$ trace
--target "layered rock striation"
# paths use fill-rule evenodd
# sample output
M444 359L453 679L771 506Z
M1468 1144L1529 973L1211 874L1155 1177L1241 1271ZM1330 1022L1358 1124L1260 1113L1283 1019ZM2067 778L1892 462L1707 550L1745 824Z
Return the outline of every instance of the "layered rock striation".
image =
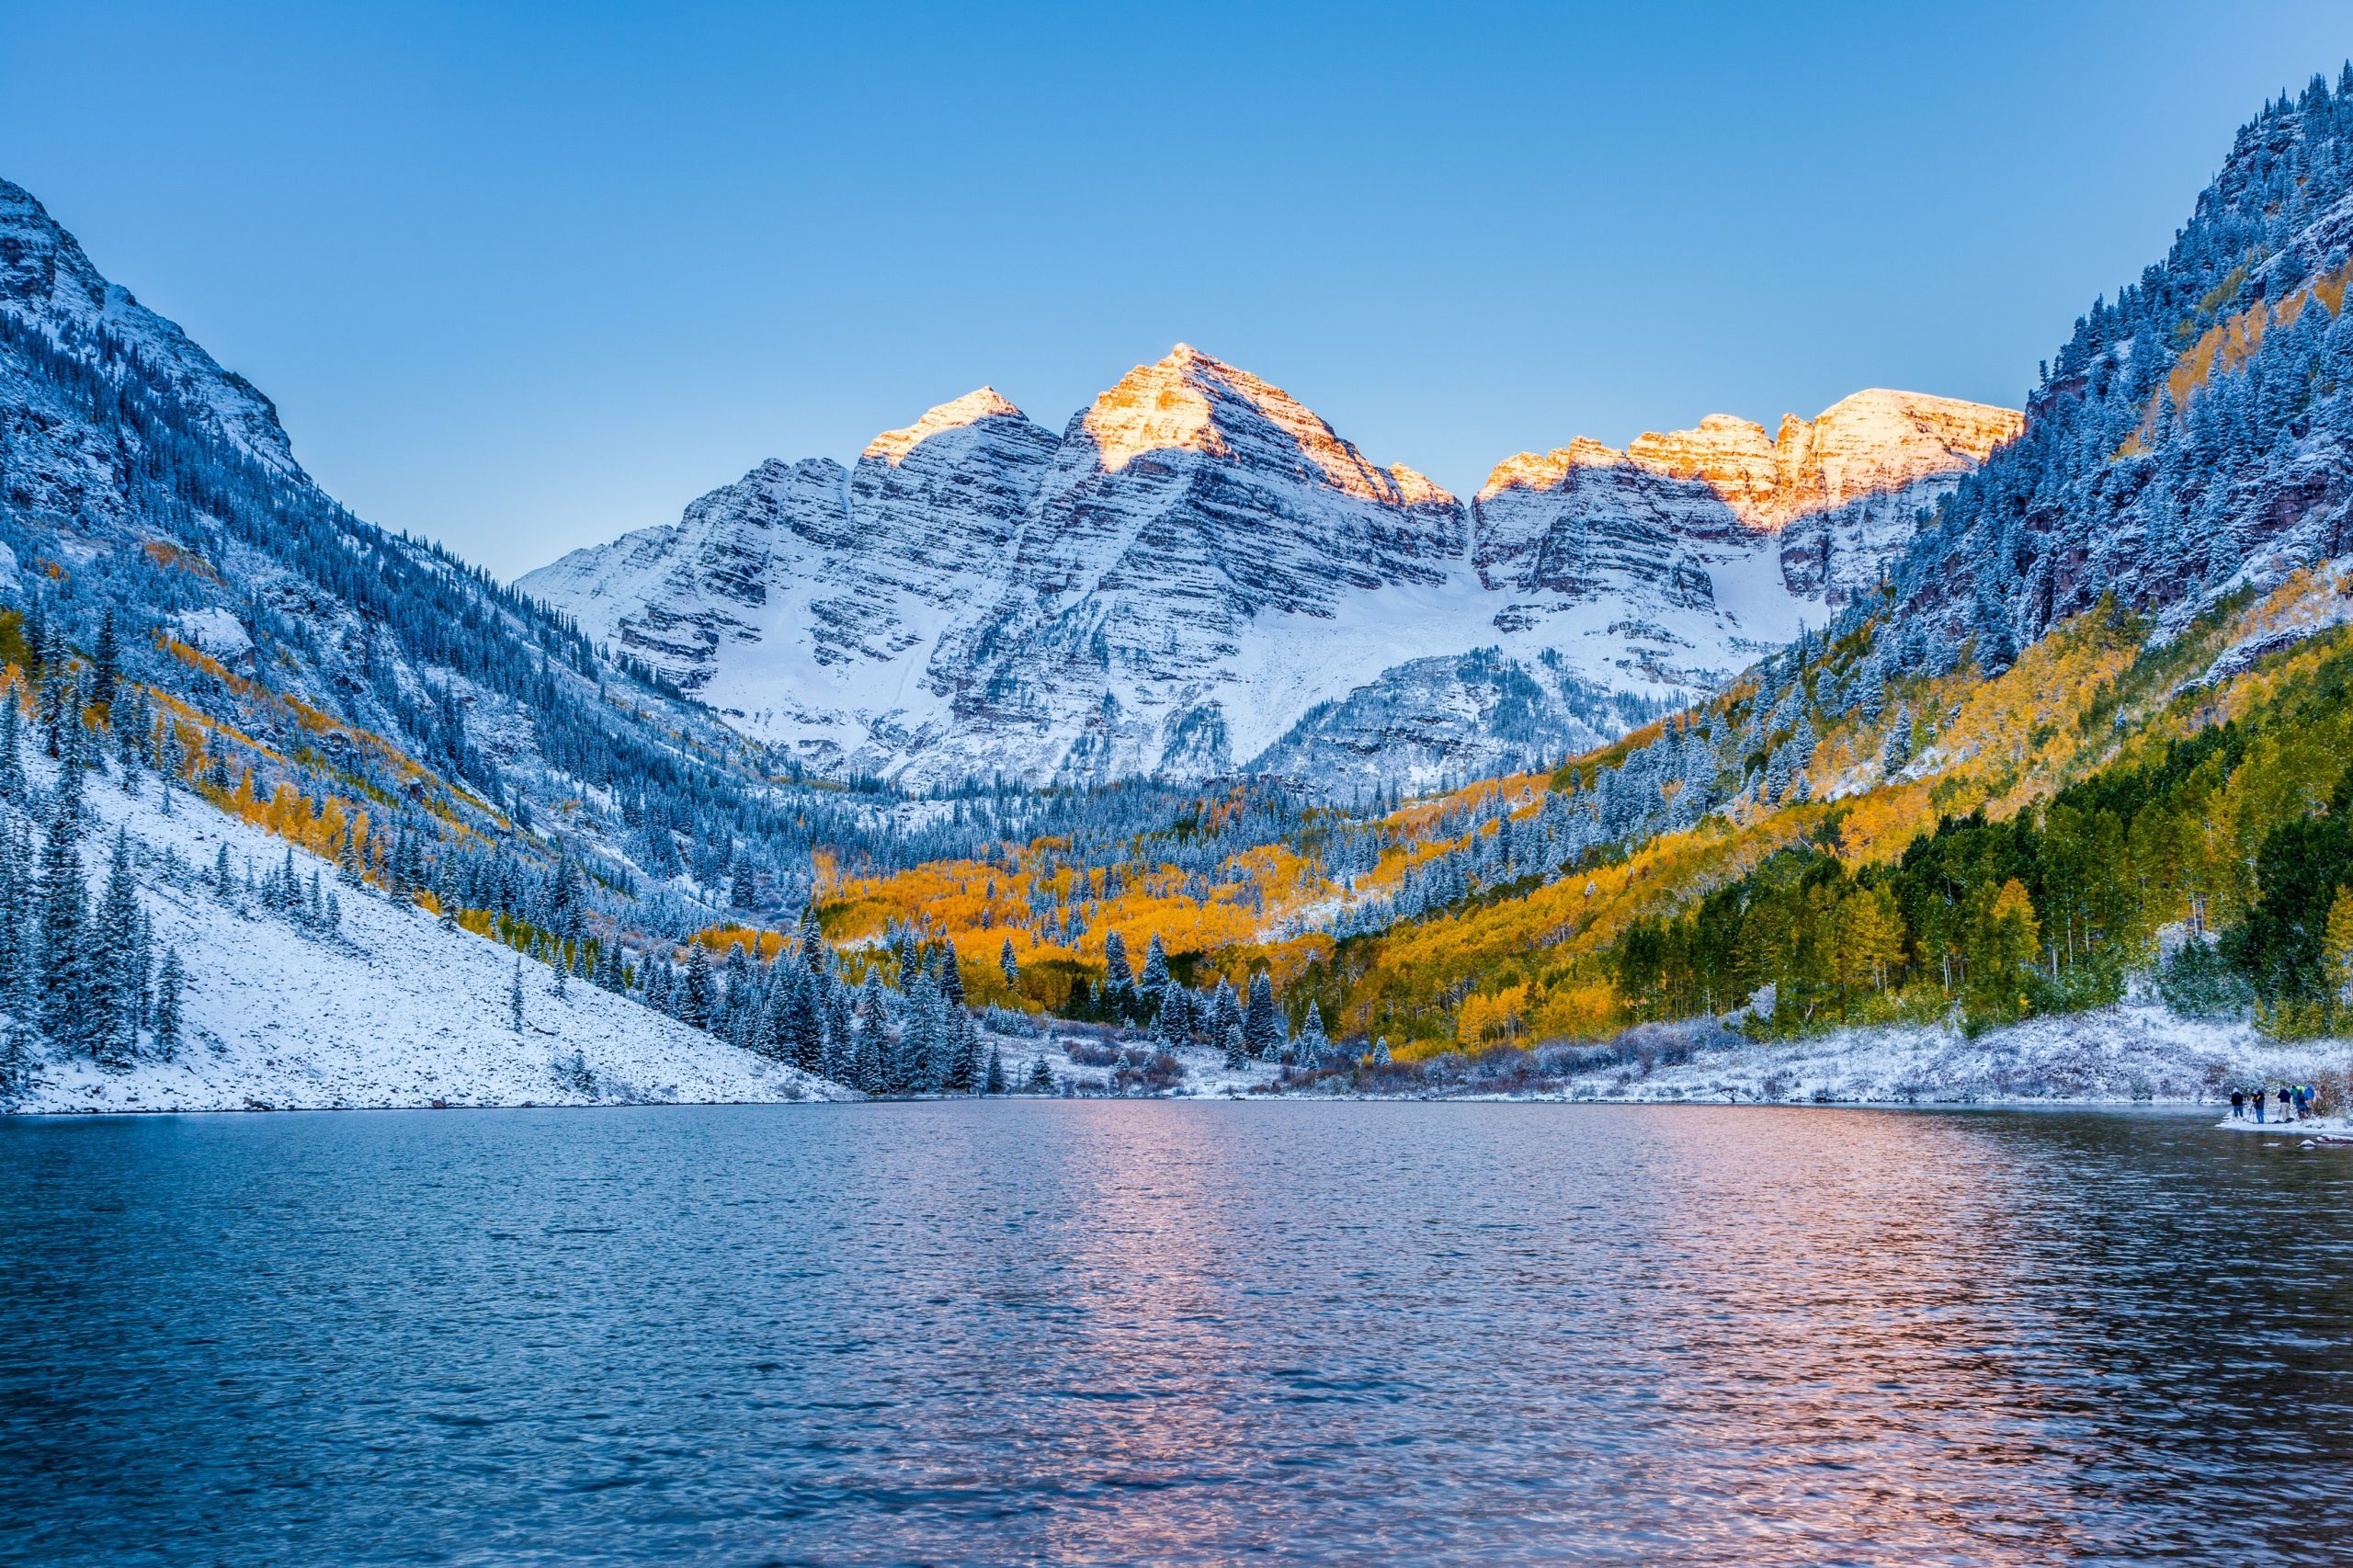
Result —
M1197 778L1256 766L1310 776L1331 766L1394 782L1605 739L1665 702L1695 692L1870 585L1912 533L1915 514L2019 428L2016 412L1918 394L1869 391L1778 430L1721 415L1616 449L1590 440L1506 460L1468 505L1409 467L1378 465L1281 388L1182 344L1160 361L1133 369L1054 435L985 387L874 439L851 471L824 460L769 464L690 505L681 521L567 556L519 584L763 735L796 744L815 767L938 785L974 776L1088 781L1142 775Z

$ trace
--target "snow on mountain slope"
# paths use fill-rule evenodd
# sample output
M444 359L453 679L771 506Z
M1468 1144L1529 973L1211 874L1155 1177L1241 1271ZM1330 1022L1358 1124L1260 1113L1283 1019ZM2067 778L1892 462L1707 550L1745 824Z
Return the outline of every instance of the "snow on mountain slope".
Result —
M1394 643L1352 648L1345 630L1388 619L1401 590L1442 588L1464 547L1466 517L1454 498L1415 475L1381 470L1281 390L1182 344L1160 362L1135 369L1073 421L1020 535L1006 590L995 604L948 633L929 660L925 684L948 699L954 726L915 769L935 778L970 770L1100 778L1158 772L1192 776L1227 771L1262 750L1307 701L1370 676L1398 656Z
M1506 460L1470 506L1409 468L1378 466L1287 392L1186 345L1133 369L1052 437L985 388L876 439L849 477L831 463L772 464L691 506L681 522L572 554L517 585L823 768L877 772L921 786L992 774L1034 780L1210 776L1244 768L1397 783L1595 744L1720 678L1870 585L1913 534L1915 514L2020 427L2017 412L1910 393L1870 390L1778 431L1718 415L1688 431L1643 435L1621 452L1590 441Z
M102 278L76 241L23 188L0 177L0 307L58 327L107 332L143 357L154 380L175 386L190 413L245 454L290 477L301 473L272 403L243 378L225 370L176 325L140 304L127 290Z
M915 425L875 437L851 472L827 460L764 463L741 480L694 501L676 526L638 530L611 544L577 551L518 581L520 590L574 616L591 637L646 662L757 733L791 737L823 767L874 766L887 754L877 739L936 712L940 703L916 683L924 656L959 610L995 597L1018 523L1056 447L1055 439L988 388L928 411Z
M85 795L95 818L82 854L96 886L103 882L106 848L118 826L132 837L142 903L153 923L156 947L176 946L188 966L183 1048L172 1062L142 1058L125 1071L103 1069L85 1059L44 1054L36 1088L12 1108L24 1112L395 1107L849 1098L849 1091L756 1055L580 981L553 996L546 966L525 964L525 1029L511 1029L509 994L516 956L506 947L439 924L421 908L347 888L338 890L342 923L334 933L300 926L257 906L223 903L204 875L225 845L235 871L276 869L287 845L182 792L165 816L152 778L136 799L110 780L91 778ZM297 851L297 870L332 880L335 869Z

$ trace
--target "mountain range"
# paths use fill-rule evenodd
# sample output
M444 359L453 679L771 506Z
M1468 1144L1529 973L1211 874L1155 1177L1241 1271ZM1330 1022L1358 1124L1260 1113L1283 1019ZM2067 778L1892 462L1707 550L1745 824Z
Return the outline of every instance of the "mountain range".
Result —
M1159 1031L1055 1062L1112 1092L1171 1084L1159 1047L1347 1087L1454 1055L1578 1040L1701 1011L1780 1035L1859 1022L1994 1028L2143 994L2280 1038L2353 1028L2353 74L2269 105L2245 128L2165 256L2083 314L2018 412L1875 390L1773 429L1718 415L1685 431L1511 457L1469 499L1364 454L1279 388L1188 347L1130 372L1055 435L985 388L876 438L855 464L770 462L653 528L502 585L448 552L351 516L304 472L268 399L104 275L28 193L0 181L0 1103L69 1108L835 1095L974 1090L998 1044L1045 1062L1039 1014Z
M1467 503L1403 464L1381 468L1279 387L1182 344L1160 361L1133 369L1055 434L985 387L876 437L849 470L824 459L770 462L689 504L680 520L574 552L517 584L617 654L642 660L759 738L786 745L814 769L934 788L973 778L1089 783L1142 775L1186 781L1250 770L1293 777L1326 793L1492 772L1586 749L1693 697L1876 585L1936 499L2022 427L2018 412L1915 393L1867 390L1775 432L1722 415L1615 449L1591 440L1506 459Z

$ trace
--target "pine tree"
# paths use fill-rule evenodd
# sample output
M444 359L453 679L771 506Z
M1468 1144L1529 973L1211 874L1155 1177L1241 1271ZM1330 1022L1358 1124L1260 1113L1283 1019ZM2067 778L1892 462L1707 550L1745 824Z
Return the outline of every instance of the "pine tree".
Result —
M1238 1036L1242 1033L1243 1010L1231 983L1222 976L1215 990L1209 998L1206 1018L1202 1020L1206 1036L1210 1043L1222 1050L1229 1028Z
M882 1031L870 1024L862 1033L855 1063L855 1087L864 1094L876 1096L885 1093L886 1079L882 1052Z
M86 926L86 892L78 854L78 823L63 788L52 810L42 853L38 906L39 949L38 967L42 1028L51 1038L70 1048L91 1049L99 1038L88 1002L90 946Z
M1108 932L1105 937L1105 973L1103 988L1108 997L1124 997L1133 986L1133 974L1124 940L1120 932L1115 929Z
M804 971L791 979L793 1006L790 1017L793 1030L791 1054L792 1064L809 1073L822 1073L825 1040L824 1010L823 982Z
M1913 721L1909 705L1900 707L1888 733L1881 757L1883 769L1890 778L1897 777L1908 765L1910 760Z
M983 1093L993 1096L1002 1096L1006 1090L1007 1085L1001 1057L997 1048L993 1045L989 1048L983 1084Z
M176 1057L181 1044L181 994L185 981L176 947L166 947L157 978L152 1028L153 1052L161 1061L169 1062Z
M953 1016L947 1041L945 1070L941 1076L941 1086L948 1094L971 1094L978 1085L981 1065L973 1053L978 1034L972 1029L970 1016L960 1012Z
M520 1035L525 1027L524 993L522 971L523 967L523 957L518 953L515 960L508 997L509 1024L512 1031Z
M1015 950L1009 937L1003 940L999 957L999 967L1008 990L1017 994L1019 990L1019 969Z
M1269 975L1262 969L1251 977L1248 988L1248 1002L1243 1027L1245 1041L1251 1053L1264 1060L1271 1060L1279 1052L1285 1035L1283 1020L1275 1000Z
M1032 1066L1028 1075L1026 1086L1030 1093L1051 1095L1055 1089L1055 1076L1042 1053L1033 1059Z
M224 842L218 846L213 876L213 881L217 898L224 904L233 903L235 897L235 883L227 844Z
M109 1062L128 1062L136 1053L139 1016L143 1001L138 939L141 918L131 867L127 834L119 830L112 847L108 879L89 936L90 950L85 957L88 1016L85 1024L94 1058Z
M1140 989L1145 996L1156 996L1167 987L1169 975L1166 955L1160 935L1154 931L1149 941L1145 959L1139 981Z
M89 699L92 704L110 707L115 699L119 679L119 655L114 608L108 605L104 613L93 650Z
M22 762L21 716L15 688L0 689L0 800L21 802L27 795L27 782Z
M689 943L682 983L677 996L676 1017L691 1027L704 1029L711 1024L714 999L712 977L708 949L699 941Z
M1312 999L1298 1040L1298 1054L1302 1063L1313 1064L1329 1049L1329 1042L1318 1006Z

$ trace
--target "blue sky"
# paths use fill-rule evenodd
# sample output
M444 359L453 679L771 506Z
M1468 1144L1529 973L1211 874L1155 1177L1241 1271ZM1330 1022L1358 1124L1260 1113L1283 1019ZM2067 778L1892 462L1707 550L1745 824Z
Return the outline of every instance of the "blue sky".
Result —
M1381 462L1407 461L1466 493L1511 451L1686 425L1714 410L1770 422L1875 384L2014 403L2088 301L2159 256L2240 124L2265 97L2353 54L2353 17L2339 5L2075 5L1923 6L934 7L18 6L0 56L0 172L40 196L101 267L275 397L305 463L358 512L445 541L503 575L651 522L768 456L853 455L872 434L986 381L1053 427L1128 368L1187 339L1291 390Z

